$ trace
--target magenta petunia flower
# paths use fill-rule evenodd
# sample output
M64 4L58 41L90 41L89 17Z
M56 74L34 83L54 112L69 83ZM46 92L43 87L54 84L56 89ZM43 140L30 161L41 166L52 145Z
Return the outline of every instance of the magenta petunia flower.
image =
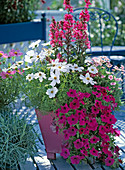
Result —
M101 93L100 93L96 91L97 92L93 91L92 90L92 95L93 93L96 97L100 98L98 97L101 97Z
M111 100L109 96L103 96L103 98L101 98L107 102L110 102Z
M115 124L117 120L114 115L110 115L107 119L107 123L110 124Z
M87 153L86 149L83 149L79 151L85 156L88 156L88 151Z
M72 114L71 116L67 118L68 123L71 125L73 125L77 124L78 120L78 116L77 118L76 116Z
M102 102L98 100L95 100L95 105L97 108L101 108L102 104Z
M84 97L84 93L83 93L79 91L77 95L78 100L82 100Z
M78 155L73 155L75 156L71 156L71 163L74 164L79 164L80 160L80 156Z
M98 114L100 110L98 110L100 109L94 106L92 106L91 109L92 113Z
M79 133L80 135L84 133L84 128L81 127L79 130Z
M76 112L75 116L79 118L84 115L83 112L83 110L76 110Z
M84 134L90 135L89 134L90 131L88 127L84 128Z
M79 100L78 99L74 99L71 103L70 101L70 105L69 105L71 109L78 109L80 106Z
M105 160L105 162L106 166L110 166L113 165L114 161L114 159L109 157L108 156Z
M77 131L78 130L74 127L70 127L69 129L68 127L68 132L70 136L75 136Z
M96 129L97 131L98 124L95 118L90 118L88 122L88 126L89 130L95 131Z
M63 106L61 106L61 108L60 112L63 113L68 113L68 112L70 109L67 104L67 103Z
M58 122L59 120L60 125L61 124L65 123L66 119L65 115L61 115L63 116L60 116Z
M101 90L102 95L105 96L107 95L106 89L102 87Z
M103 133L102 137L105 142L111 141L110 140L110 139L108 135L104 134Z
M79 122L80 125L83 126L86 124L85 117L81 116Z
M99 133L104 135L106 133L106 129L105 126L101 125L100 125L99 129Z
M108 117L105 115L101 115L101 121L107 123L108 118L107 120Z
M88 98L92 95L89 93L84 93L84 97L87 98Z
M65 148L62 148L62 152L59 154L65 159L67 159L68 158L70 154L69 149Z
M98 156L98 152L94 147L90 150L90 154L94 156Z
M79 139L77 139L77 140L72 143L74 143L74 147L77 149L79 149L83 147L83 142Z
M57 117L59 117L60 113L60 108L58 108L55 112Z
M85 146L86 142L87 144L89 140L87 139L89 138L82 138L82 141Z
M72 89L69 89L69 93L68 91L67 94L68 96L73 98L77 96L76 90Z
M91 144L99 142L100 140L98 137L94 136L91 138L90 139L90 143L93 143Z
M86 150L90 148L89 142L88 144L87 142L84 146L84 147Z

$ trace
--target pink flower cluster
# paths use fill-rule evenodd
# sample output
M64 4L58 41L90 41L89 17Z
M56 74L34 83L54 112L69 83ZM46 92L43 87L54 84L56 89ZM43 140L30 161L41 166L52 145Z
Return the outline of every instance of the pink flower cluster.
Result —
M2 51L0 51L0 58L1 60L0 65L4 66L5 65L6 67L6 60L10 59L12 57L17 57L22 55L23 53L20 52L20 50L15 50L13 49L9 51L9 54L7 54ZM9 78L13 78L13 76L15 73L19 73L21 76L23 72L22 70L17 68L15 64L15 70L14 68L12 69L6 68L5 72L4 70L3 72L1 68L0 71L0 77L3 79Z
M66 159L68 158L72 164L79 164L80 161L87 159L88 156L95 157L101 161L107 166L112 166L117 158L118 161L119 153L119 148L115 144L113 138L120 135L119 131L112 126L117 120L113 114L112 115L112 110L117 106L117 102L116 104L115 99L110 93L111 89L107 86L108 87L103 87L99 85L94 85L90 92L79 92L77 93L75 89L70 89L67 93L69 99L69 103L67 103L56 110L56 115L57 127L56 129L63 131L65 140L65 144L63 145L61 155Z
M64 0L64 6L66 10L67 8L68 14L65 14L64 18L62 21L56 22L54 18L52 18L52 22L50 26L50 44L55 48L61 47L62 52L68 53L67 54L67 56L70 56L71 49L75 48L74 49L78 47L78 49L81 48L81 53L83 54L84 51L88 48L90 48L90 42L88 38L87 31L87 22L88 22L90 17L88 11L88 10L86 7L85 11L82 11L79 16L80 21L76 21L73 19L73 15L70 13L68 12L73 12L72 8L70 4L70 0ZM88 1L84 1L86 2L86 6L88 7L90 4L89 0ZM73 46L73 41L76 44L74 45ZM76 50L77 52L77 49Z

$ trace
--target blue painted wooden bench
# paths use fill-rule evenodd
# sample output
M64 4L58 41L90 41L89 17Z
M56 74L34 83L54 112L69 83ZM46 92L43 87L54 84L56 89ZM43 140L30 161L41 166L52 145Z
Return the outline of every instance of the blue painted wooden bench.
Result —
M46 41L46 22L45 13L42 13L42 17L40 21L34 21L36 20L29 22L16 23L8 24L1 24L0 27L0 44L4 44L18 42L34 40L38 40L38 39Z

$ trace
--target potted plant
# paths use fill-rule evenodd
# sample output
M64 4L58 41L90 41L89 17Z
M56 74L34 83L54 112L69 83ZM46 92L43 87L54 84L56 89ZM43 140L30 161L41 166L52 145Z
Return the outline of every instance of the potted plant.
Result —
M108 58L104 56L100 58L95 58L91 60L85 53L85 49L90 48L90 43L88 39L87 30L87 23L89 20L88 6L90 5L90 1L85 0L86 4L86 9L80 13L80 21L74 21L72 13L72 8L69 0L64 0L64 6L68 13L64 15L64 20L58 22L57 23L53 17L50 27L50 44L42 44L43 48L39 51L39 42L34 43L30 45L31 50L26 53L24 61L26 62L27 66L25 68L24 77L28 81L24 81L23 87L23 91L25 94L26 101L29 101L29 106L33 106L36 110L37 117L40 125L43 115L48 114L50 117L49 112L54 117L44 120L40 126L43 135L43 130L45 126L45 133L47 136L48 128L46 131L45 123L51 129L51 133L58 132L62 127L63 137L59 140L63 142L59 144L58 153L62 147L62 144L65 144L65 140L68 139L68 145L72 144L77 138L81 141L81 137L79 131L82 126L86 131L82 135L84 139L84 134L89 133L89 131L92 131L88 137L92 138L92 132L94 133L93 129L86 129L87 123L91 123L89 119L89 113L92 122L94 121L93 125L95 129L95 137L99 127L98 124L103 126L107 123L101 120L110 115L114 123L116 119L112 115L111 110L118 109L121 104L120 98L122 93L119 87L119 82L121 79L116 78L114 74L117 70L124 72L124 67L118 68L111 65ZM80 113L86 116L87 114L87 118L80 125L78 118L76 118L77 122L76 124L72 124L74 118L76 117L70 115L75 115L76 108L78 110L77 117ZM65 128L69 128L70 123L75 129L70 129L71 134L74 131L73 138L69 138ZM53 152L51 149L51 156L47 158L55 158L55 151L57 151L53 145ZM56 143L56 138L50 137L51 145ZM109 138L110 137L105 134L107 142L103 142L103 145L110 143ZM84 159L84 152L83 155L80 151L81 160ZM88 148L89 154L94 145L91 144L92 148ZM49 153L49 150L47 150L46 140L44 140L47 152ZM68 148L67 151L69 159L73 155L69 155ZM107 115L104 115L105 110L109 110L108 111ZM111 128L113 123L107 124L107 129L111 124ZM71 116L71 122L66 120ZM114 139L111 134L111 140L115 140ZM114 73L112 71L112 67L114 69ZM102 136L98 136L99 140ZM93 149L92 152L97 152ZM47 45L47 48L43 47ZM42 139L45 139L44 135ZM96 156L98 153L92 156ZM114 136L114 131L112 131ZM56 114L57 118L55 119ZM77 99L79 96L79 100ZM75 130L77 126L77 130Z
M5 170L13 169L18 169L19 167L19 163L25 163L26 159L30 156L33 157L36 155L38 155L37 150L37 141L36 143L37 136L34 132L33 129L33 125L27 123L26 116L24 116L21 120L17 113L13 114L13 112L9 109L5 111L5 110L0 111L0 169Z
M46 36L45 32L46 30L45 14L42 14L41 19L41 21L33 21L36 15L35 16L35 11L38 7L40 5L40 1L38 0L18 0L20 1L15 0L13 1L7 0L5 1L1 1L0 4L0 35L1 39L0 40L0 44L1 44L24 41L42 39L40 40L45 40Z

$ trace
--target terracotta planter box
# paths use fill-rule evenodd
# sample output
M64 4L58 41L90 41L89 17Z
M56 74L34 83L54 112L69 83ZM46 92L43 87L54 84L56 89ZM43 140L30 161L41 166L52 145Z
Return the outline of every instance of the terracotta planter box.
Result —
M63 134L57 134L54 132L53 132L51 127L54 115L56 115L52 112L48 113L50 114L45 115L41 114L43 113L38 110L34 110L36 111L36 116L37 114L38 121L42 135L46 149L47 154L47 158L50 159L56 159L56 153L60 153L61 151L61 146L64 140L64 138Z

